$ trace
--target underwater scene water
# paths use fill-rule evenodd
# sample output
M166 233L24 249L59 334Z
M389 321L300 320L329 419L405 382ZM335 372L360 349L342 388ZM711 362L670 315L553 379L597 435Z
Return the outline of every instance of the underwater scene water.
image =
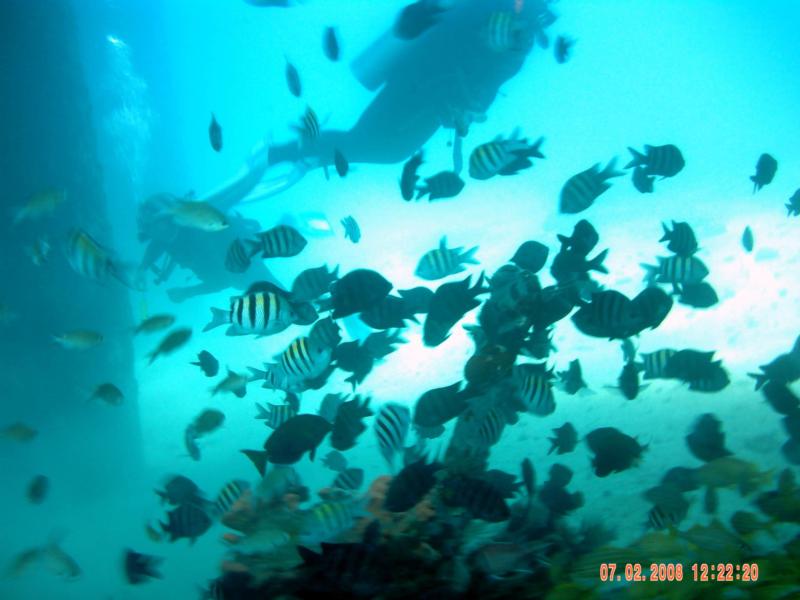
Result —
M800 234L800 120L796 24L800 6L793 2L506 0L61 0L43 4L9 0L3 82L7 135L2 181L6 221L0 315L5 392L0 412L2 598L800 598L800 388Z

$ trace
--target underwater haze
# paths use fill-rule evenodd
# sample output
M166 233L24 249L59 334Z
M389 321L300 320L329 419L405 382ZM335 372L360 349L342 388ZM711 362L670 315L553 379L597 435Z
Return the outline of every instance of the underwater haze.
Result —
M9 137L3 166L6 254L0 304L0 334L7 392L0 408L2 598L622 598L800 598L800 387L800 173L796 2L692 0L170 0L54 0L50 8L9 0L8 70L1 81Z

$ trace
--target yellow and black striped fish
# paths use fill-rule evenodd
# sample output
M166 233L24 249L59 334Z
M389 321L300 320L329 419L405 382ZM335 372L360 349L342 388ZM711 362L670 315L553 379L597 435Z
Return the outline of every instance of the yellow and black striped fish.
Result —
M279 225L259 234L256 240L246 240L246 246L251 257L261 252L262 258L291 257L295 256L301 252L307 244L305 237L296 229L288 225Z
M79 229L75 229L70 234L67 244L67 256L70 266L79 274L90 279L101 280L115 274L115 268L109 252L87 233Z
M332 353L330 348L314 342L309 337L297 337L280 356L279 360L282 369L290 378L303 380L312 379L320 375L329 365Z
M294 125L293 127L301 137L301 144L305 144L316 141L320 136L321 126L318 117L310 106L306 108L306 110L298 125Z
M537 415L542 416L552 413L555 409L555 404L551 381L553 377L553 370L547 370L545 363L533 364L529 363L515 366L513 372L515 383L521 399L527 411Z
M276 334L284 330L295 321L296 315L289 300L277 293L269 291L259 291L232 298L229 309L225 310L211 307L212 319L202 330L207 331L226 324L231 325L226 332L228 336L254 334L263 336Z
M613 159L601 172L599 163L569 178L563 187L560 194L560 212L570 214L578 213L588 208L601 194L610 189L611 185L607 180L624 174L615 169L617 159Z

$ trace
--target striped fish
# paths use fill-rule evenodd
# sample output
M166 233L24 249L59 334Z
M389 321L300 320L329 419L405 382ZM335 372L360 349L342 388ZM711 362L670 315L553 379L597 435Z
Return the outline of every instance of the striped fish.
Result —
M163 532L169 534L169 541L172 542L180 538L188 538L193 544L196 539L210 528L211 524L211 520L203 508L195 504L182 504L175 509L167 512L168 523L159 522Z
M234 503L238 501L246 491L250 489L250 485L246 481L240 480L233 480L226 484L220 491L214 503L214 508L217 515L223 515L229 512Z
M75 229L69 235L66 252L69 264L79 274L85 277L96 280L103 280L109 277L117 275L115 266L108 251L83 230Z
M319 120L316 114L310 106L305 109L306 110L298 125L294 125L293 128L299 135L301 139L301 144L306 144L314 141L318 139L320 134L321 128Z
M665 378L665 371L668 361L677 352L673 349L664 348L651 353L641 353L642 360L642 364L644 371L644 379L648 379Z
M280 405L268 403L266 408L256 403L258 413L255 419L264 420L266 425L272 429L275 429L292 417L296 416L297 410L289 404L284 404Z
M697 284L709 274L709 270L701 260L694 256L682 256L675 255L667 257L657 257L658 265L641 264L646 271L645 282L670 283L674 285L689 284Z
M479 422L477 430L477 438L481 446L485 448L491 447L499 441L501 437L507 422L505 411L495 405L485 414Z
M316 299L328 292L332 283L338 279L338 265L334 270L329 272L327 266L325 265L315 268L310 268L303 271L295 278L291 288L292 300L296 302L308 302Z
M364 480L364 473L363 469L357 468L348 468L338 473L332 484L332 487L344 490L356 490L360 488Z
M646 526L654 530L663 530L678 525L685 515L685 511L678 511L674 509L667 510L659 505L654 505L648 513Z
M394 466L394 455L403 450L406 436L410 425L411 416L410 411L407 407L396 403L386 403L380 408L374 425L381 454L393 470Z
M243 273L251 266L251 257L241 239L237 238L231 244L228 249L224 263L227 270L234 273Z
M698 245L696 237L690 225L685 222L677 222L673 220L671 231L666 224L662 223L663 234L659 241L661 242L668 241L668 250L680 256L688 257L695 253L698 249Z
M442 236L439 247L424 254L416 267L415 274L422 279L431 280L440 279L464 271L464 263L479 264L473 256L479 247L474 247L464 253L462 247L452 248L447 248L446 241L446 236Z
M302 543L307 544L329 540L352 528L354 519L360 512L360 503L349 501L332 501L319 503L304 513L302 523L302 528L299 538Z
M312 379L322 374L330 363L332 352L330 348L314 342L308 337L301 336L295 339L280 356L276 358L280 363L282 369L291 379L300 380Z
M330 316L323 319L320 319L313 325L309 334L309 338L316 344L331 348L335 347L340 343L341 339L340 329L333 318Z
M492 141L477 146L470 155L469 164L469 173L472 178L479 180L485 180L497 175L512 175L525 168L532 166L529 157L544 158L539 148L544 138L540 138L533 144L529 144L526 138L518 139L519 130L515 130L510 138L504 139L499 136Z
M307 241L301 233L293 227L288 225L279 225L257 235L257 240L248 240L245 242L250 256L252 257L261 252L262 258L291 257L298 255L307 245Z
M525 409L530 413L542 416L550 414L555 410L554 394L552 389L553 369L547 370L545 363L532 364L528 363L514 366L513 375L517 389Z
M291 303L283 296L277 293L269 291L255 291L241 296L232 298L229 309L225 310L211 307L212 318L202 331L208 331L225 324L230 325L226 331L226 335L232 336L254 334L265 336L279 333L295 322L297 316Z
M616 157L609 162L604 170L600 171L600 164L598 163L587 169L569 178L563 187L560 194L560 212L572 214L578 213L590 207L597 198L612 186L606 181L613 177L623 176L622 172L616 170Z
M491 13L486 28L486 44L493 52L511 52L524 50L529 43L529 35L524 21L515 13L508 11L499 11Z
M628 148L632 155L632 160L627 164L625 168L637 167L644 166L646 175L656 175L664 177L672 177L682 170L685 165L685 161L680 150L674 145L668 144L659 146L644 145L645 151L646 152L642 153L630 147Z

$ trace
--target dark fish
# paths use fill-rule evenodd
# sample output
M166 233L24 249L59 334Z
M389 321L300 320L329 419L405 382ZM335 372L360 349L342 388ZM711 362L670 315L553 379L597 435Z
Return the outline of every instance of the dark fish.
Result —
M340 56L340 48L335 29L332 27L326 27L323 39L323 49L326 57L330 60L334 62L338 61Z
M748 253L752 252L754 245L754 237L751 229L748 225L744 230L741 241L743 247Z
M765 153L759 157L756 167L756 174L750 177L754 184L753 193L759 190L765 185L771 183L776 173L778 165L777 160L769 154Z
M573 451L577 444L577 431L571 423L568 422L560 427L552 430L556 437L548 438L551 443L551 447L548 452L549 455L555 449L557 454L565 454Z
M670 144L659 146L644 145L645 150L644 154L639 152L632 148L628 148L632 155L632 160L627 164L625 168L644 166L646 175L657 175L663 177L672 177L682 170L685 165L685 161L679 149L675 145Z
M759 367L762 373L749 373L748 375L756 380L755 390L759 390L766 382L771 381L781 384L789 384L793 383L800 378L800 352L794 349L790 352L782 354L769 363Z
M202 494L196 484L189 478L179 475L173 477L166 483L164 491L155 490L155 493L164 501L172 505L177 505L203 502Z
M347 468L348 462L346 457L341 453L335 450L332 450L325 455L322 460L322 464L327 468L337 472L342 472Z
M336 319L367 310L388 295L393 285L377 272L365 269L357 269L350 272L331 285L333 312L332 317Z
M461 383L457 382L451 385L426 391L420 396L415 405L413 419L413 424L424 427L436 427L444 424L460 415L468 407L465 395L460 392Z
M699 283L710 273L707 267L697 256L690 256L686 257L677 255L666 257L657 257L658 265L641 264L646 271L645 280L648 284L657 283L671 283L679 290L682 285Z
M197 436L201 436L206 435L214 431L224 423L225 419L225 415L221 411L214 409L207 409L203 411L195 418L190 426L194 431Z
M230 511L232 506L239 500L246 491L250 489L250 485L246 481L240 480L233 480L224 485L218 494L214 502L214 508L217 515L224 515Z
M302 88L299 74L296 68L291 64L287 57L286 64L285 74L287 85L291 94L298 98L302 95Z
M575 359L570 362L568 369L557 373L563 388L568 394L573 395L577 393L580 389L588 387L582 377L582 371L579 359Z
M196 442L197 438L194 431L191 427L187 427L184 433L184 444L188 454L193 460L197 461L201 460L201 452L199 447Z
M512 378L524 411L541 416L551 414L555 409L555 402L552 388L553 370L547 370L545 363L527 363L514 365Z
M477 389L491 385L505 378L511 371L512 366L515 361L517 353L499 344L487 344L475 352L473 356L469 358L464 368L464 377L469 384Z
M563 248L572 250L581 256L587 256L594 248L599 240L599 235L594 227L586 220L582 219L574 226L572 234L568 237L560 234L556 236L561 243Z
M532 166L531 158L545 158L539 149L545 138L540 138L531 145L526 138L519 138L519 129L512 133L511 137L505 139L500 136L489 142L481 144L474 149L469 158L469 173L472 178L479 180L486 180L497 175L508 176L516 174L521 170Z
M629 400L633 400L637 397L641 387L639 379L639 373L641 369L640 365L636 362L630 361L625 364L618 378L618 386L625 397Z
M446 236L442 236L439 247L425 253L420 260L415 270L415 275L423 279L430 280L440 279L464 271L464 264L479 264L473 255L478 249L477 245L464 253L463 247L448 248Z
M539 360L543 360L547 359L551 351L557 350L552 342L553 328L551 327L544 328L534 327L530 333L523 341L520 351L521 355ZM570 306L569 311L573 308Z
M529 458L522 459L521 468L524 486L530 500L532 498L535 491L535 482L536 484L535 471L533 465Z
M652 286L645 289L632 299L630 307L635 319L639 321L637 329L641 330L647 327L654 329L661 324L669 313L673 305L673 301L671 297L659 287Z
M383 508L391 512L405 512L417 505L433 488L437 481L435 475L443 467L437 463L428 464L422 459L405 466L391 481L385 497Z
M418 187L416 199L418 200L428 195L429 201L450 198L457 196L463 189L465 184L458 174L452 171L443 171L431 177L425 178L425 183Z
M555 41L554 48L554 53L557 64L563 64L569 60L571 49L575 42L576 41L564 36L558 36Z
M333 424L335 420L339 408L344 402L347 397L343 394L327 394L323 397L318 410L318 414L330 423Z
M662 478L662 485L668 485L676 488L681 492L692 491L698 489L699 485L696 475L696 470L684 467L673 467L666 472Z
M43 475L37 475L28 484L26 492L26 496L29 502L33 504L41 504L46 498L49 488L49 478Z
M418 323L416 316L409 309L404 299L389 295L385 297L376 304L364 311L360 312L360 319L371 328L376 329L382 329L401 328L405 327L405 320L411 320Z
M665 366L664 377L679 379L689 384L689 389L696 391L709 392L719 391L728 385L730 381L720 361L713 360L714 351L706 352L688 349L677 352L669 358Z
M394 25L393 30L394 35L400 39L409 40L415 39L431 27L438 23L441 15L446 9L440 6L438 0L417 0L403 9L399 15Z
M612 339L624 339L636 334L648 326L634 311L631 300L621 293L614 290L605 290L601 292L592 293L591 303L583 303L578 311L572 316L572 320L579 331L588 336Z
M630 337L622 340L621 348L623 353L624 362L629 362L635 360L637 354L638 348L634 344Z
M769 380L762 388L762 393L766 400L775 411L784 415L789 415L797 412L800 407L800 400L789 388L787 384Z
M416 314L423 314L427 313L434 295L433 291L423 286L419 286L414 288L406 290L398 290L398 294L402 297L405 302L406 309L411 313Z
M149 364L152 364L158 356L171 353L178 349L187 343L192 334L191 328L178 328L167 335L153 351L149 355Z
M620 472L629 468L636 463L647 446L642 446L633 438L614 428L608 427L602 427L592 431L585 438L588 446L593 453L592 466L597 477L604 477L614 472Z
M341 342L341 336L339 327L331 316L323 319L319 319L311 328L309 335L310 340L316 345L330 348L334 348Z
M358 243L361 238L361 231L359 226L355 219L351 215L341 220L341 223L344 228L345 232L345 238L354 243Z
M353 491L358 489L362 486L364 479L364 470L357 468L347 468L341 470L332 483L332 487L344 490Z
M346 380L352 384L353 389L364 380L371 371L375 361L375 357L366 345L363 345L357 341L353 341L339 344L335 349L333 357L337 368L352 373Z
M705 490L703 498L703 503L704 511L708 514L715 514L719 506L719 498L717 488L709 486Z
M437 346L448 338L450 329L469 311L479 306L480 302L475 298L488 290L483 285L484 277L482 273L475 285L470 289L471 275L461 281L442 284L436 290L423 326L423 340L426 346Z
M578 213L590 207L599 196L612 186L607 180L614 177L622 176L623 173L615 169L616 157L601 172L599 163L569 178L562 188L560 195L560 212L570 214Z
M581 507L584 503L583 495L579 492L570 493L566 491L566 487L572 479L573 473L568 467L560 464L555 464L549 469L548 478L541 487L539 493L539 498L546 507L555 515L562 515Z
M521 268L529 271L533 273L537 273L545 266L549 252L549 248L540 242L534 241L525 241L517 250L511 260L515 264Z
M316 449L331 430L333 425L318 415L300 414L288 420L272 432L265 442L263 451L246 450L242 451L253 463L263 476L267 461L279 465L289 465L298 462L307 451L311 460L315 457Z
M423 162L423 152L420 151L416 153L404 164L400 181L401 194L405 201L410 201L413 199L417 186L418 177L417 172L418 168Z
M321 267L305 269L294 279L291 290L291 297L294 302L309 302L315 300L329 291L331 284L338 279L338 265L333 271L329 271L326 265L320 266Z
M181 538L188 538L193 545L197 538L208 530L212 523L210 517L206 514L205 510L196 504L181 504L177 508L172 510L167 513L168 520L167 524L159 523L164 533L169 534L169 541L173 542Z
M225 268L229 271L235 273L243 273L247 271L251 264L252 258L250 253L241 239L236 238L228 248L225 259Z
M796 216L800 215L800 189L798 189L790 198L788 203L784 206L787 208L787 216Z
M640 166L634 169L632 175L632 182L635 188L641 193L653 193L655 177L647 175L646 170Z
M215 377L219 371L219 362L210 352L203 350L198 355L198 361L190 363L193 365L199 366L207 377Z
M648 379L663 378L667 377L666 372L666 366L669 360L676 352L674 349L661 349L651 353L641 353L642 360L642 365L644 369L644 379Z
M349 171L349 164L346 158L339 149L334 150L334 165L338 175L341 177L345 177Z
M262 258L291 257L298 255L307 245L307 241L297 229L288 225L279 225L257 235L257 240L244 240L251 257L261 252Z
M157 570L163 559L159 557L138 553L130 549L126 549L124 555L124 567L126 578L129 583L134 585L144 583L149 578L162 578L162 575Z
M721 423L713 414L707 413L697 419L690 434L686 435L686 441L690 450L695 457L703 461L708 462L722 457L731 455L731 452L725 448L725 436L721 428Z
M489 482L476 477L458 476L449 478L443 482L442 499L445 505L465 508L472 518L484 520L490 522L501 522L507 520L510 516L510 511L503 496Z
M212 118L209 127L209 139L212 149L217 152L220 152L222 148L222 131L221 127L217 121L214 114L211 114Z
M394 465L394 456L404 448L405 439L409 429L411 417L410 411L406 406L393 402L388 402L381 407L375 420L374 425L380 451L391 469Z
M696 237L689 223L672 221L672 229L670 230L666 224L662 222L662 227L664 232L659 242L668 241L667 249L681 257L688 257L694 254L698 250L698 245Z
M702 281L694 284L685 284L681 286L680 294L678 298L679 303L696 308L708 308L718 303L719 299L717 294L713 287L707 282Z
M368 428L362 420L373 415L373 411L369 409L370 397L362 398L356 394L353 399L342 403L338 408L331 433L330 442L331 446L337 450L344 451L354 447L358 437Z
M604 250L593 258L589 259L583 254L573 249L562 247L553 259L550 269L551 275L560 283L567 283L578 279L585 278L589 271L595 271L603 273L609 273L603 263L608 253L608 249Z

